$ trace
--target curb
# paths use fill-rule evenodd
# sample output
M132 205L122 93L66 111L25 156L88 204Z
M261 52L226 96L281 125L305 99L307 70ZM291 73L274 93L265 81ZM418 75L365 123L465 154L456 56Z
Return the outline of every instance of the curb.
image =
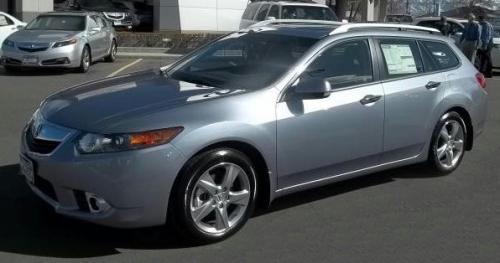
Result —
M178 58L183 56L183 54L176 54L160 53L156 53L136 52L120 52L120 50L117 54L118 57L139 57L139 58L143 57L162 58Z
M170 58L177 58L183 56L183 54L177 54L167 53L168 49L169 48L164 48L144 47L118 47L118 49L117 56L124 57L147 57Z

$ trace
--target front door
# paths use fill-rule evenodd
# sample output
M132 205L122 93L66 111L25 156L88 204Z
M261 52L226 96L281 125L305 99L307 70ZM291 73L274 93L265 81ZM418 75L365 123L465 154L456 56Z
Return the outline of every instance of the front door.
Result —
M332 85L332 91L329 97L320 99L302 99L289 96L284 101L277 104L277 138L278 182L279 188L284 189L290 188L315 181L320 181L338 176L346 173L378 164L382 149L384 112L384 99L382 85L376 82L377 78L372 61L371 45L367 38L358 38L337 43L323 50L309 66L295 83L307 78L316 78L325 79ZM287 88L287 93L293 92L294 86Z

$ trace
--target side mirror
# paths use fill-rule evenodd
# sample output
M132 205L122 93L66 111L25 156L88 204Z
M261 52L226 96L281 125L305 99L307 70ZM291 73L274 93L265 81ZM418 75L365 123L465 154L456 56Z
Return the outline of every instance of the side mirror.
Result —
M276 20L276 17L272 16L268 16L267 18L266 16L266 20Z
M293 88L294 95L302 99L320 99L329 97L332 89L330 83L326 80L322 78L308 78L304 79L300 79L298 83Z

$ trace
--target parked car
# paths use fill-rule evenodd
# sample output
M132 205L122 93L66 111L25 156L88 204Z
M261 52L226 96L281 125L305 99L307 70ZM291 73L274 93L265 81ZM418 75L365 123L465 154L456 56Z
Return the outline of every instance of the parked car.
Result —
M443 30L442 26L441 17L418 17L420 18L416 18L413 22L414 25L426 27L435 28L442 32ZM463 20L460 20L452 18L447 18L447 23L449 24L450 28L450 34L449 36L454 39L455 43L459 43L459 41L462 35L462 32L464 28Z
M297 2L273 2L263 1L261 2L255 2L248 5L243 14L240 25L240 29L249 27L254 24L265 20L280 19L289 19L312 20L318 20L337 21L338 19L334 12L330 8L325 5L321 4Z
M105 17L111 22L114 27L122 29L132 29L137 20L135 18L133 14L126 7L114 4L109 0L73 0L73 2L69 1L67 2L65 10L76 10L94 12L102 12Z
M15 32L19 30L20 30L26 26L26 23L25 23L6 13L2 12L0 12L0 47L5 39L10 35ZM1 48L0 50L0 56L2 53Z
M77 68L81 72L87 72L92 62L94 62L104 58L106 61L113 62L116 56L117 46L116 34L112 26L99 13L77 12L51 12L40 15L28 24L25 29L16 32L9 36L4 42L2 46L3 54L0 61L6 70L15 70L19 68L27 67L31 68L38 67Z
M128 13L131 13L133 17L133 23L134 29L152 30L153 26L153 6L147 4L143 2L133 1L126 1L120 0L122 1L114 1L113 4L123 10L128 10Z
M492 61L493 67L500 68L500 28L495 28L494 36L493 40L494 44L491 55L492 57Z
M384 22L395 23L403 23L410 24L413 22L413 18L411 15L405 14L389 14L384 17Z
M151 226L175 222L175 229L196 242L218 241L233 234L244 225L256 205L266 205L279 196L403 165L426 162L433 173L447 174L458 168L467 150L471 150L476 139L485 127L487 95L485 79L450 40L434 29L400 24L349 24L338 26L308 22L288 22L277 20L261 27L235 32L199 49L167 67L134 73L79 85L52 95L43 101L21 134L21 170L33 191L56 209L57 213L108 226L128 228Z

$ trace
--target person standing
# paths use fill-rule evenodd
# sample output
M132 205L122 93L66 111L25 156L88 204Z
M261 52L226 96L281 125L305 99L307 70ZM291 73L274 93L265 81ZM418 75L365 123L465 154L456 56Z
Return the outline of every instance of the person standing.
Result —
M439 24L439 29L443 35L448 37L451 33L450 30L451 32L450 26L447 20L447 17L443 16L441 16Z
M468 18L468 22L465 26L463 32L460 42L462 51L469 60L474 64L477 50L478 48L481 37L481 32L480 25L474 21L476 17L472 14L469 14Z
M481 44L478 51L480 60L479 67L479 71L485 75L485 77L492 78L492 66L491 53L493 46L493 27L490 23L486 21L484 16L480 14L479 18L479 23L481 26Z

